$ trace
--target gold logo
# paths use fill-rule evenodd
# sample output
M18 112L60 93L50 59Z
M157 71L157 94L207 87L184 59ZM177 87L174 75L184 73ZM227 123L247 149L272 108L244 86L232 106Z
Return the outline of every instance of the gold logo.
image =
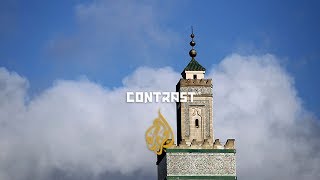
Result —
M171 147L174 143L174 139L173 132L170 126L166 120L162 115L159 110L158 114L159 116L153 121L153 125L146 131L146 136L145 134L147 146L149 150L154 151L157 155L161 155L164 150L165 152L165 148L167 148Z

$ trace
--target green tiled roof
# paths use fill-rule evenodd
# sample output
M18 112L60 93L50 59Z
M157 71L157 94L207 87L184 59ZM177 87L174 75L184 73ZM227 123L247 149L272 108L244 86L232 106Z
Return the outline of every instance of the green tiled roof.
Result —
M206 69L202 66L193 58L192 58L188 65L185 67L184 71L205 71Z

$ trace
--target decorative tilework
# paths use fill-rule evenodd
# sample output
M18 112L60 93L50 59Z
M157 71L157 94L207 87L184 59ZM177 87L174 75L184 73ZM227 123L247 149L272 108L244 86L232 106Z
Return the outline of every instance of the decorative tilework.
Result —
M236 158L234 153L167 153L167 175L170 176L236 176Z

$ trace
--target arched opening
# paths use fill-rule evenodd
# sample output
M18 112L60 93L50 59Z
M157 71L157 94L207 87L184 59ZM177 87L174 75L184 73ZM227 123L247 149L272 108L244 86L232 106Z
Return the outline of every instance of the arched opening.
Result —
M193 79L197 79L197 75L195 73L193 76Z
M195 121L195 127L198 128L199 126L199 120L197 118Z

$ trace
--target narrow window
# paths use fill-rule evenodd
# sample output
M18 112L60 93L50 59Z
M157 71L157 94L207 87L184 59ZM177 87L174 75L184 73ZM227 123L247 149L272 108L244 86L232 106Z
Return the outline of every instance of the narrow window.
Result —
M193 76L193 79L197 79L197 75L195 73Z
M199 126L199 120L197 118L195 121L195 127L198 128Z

